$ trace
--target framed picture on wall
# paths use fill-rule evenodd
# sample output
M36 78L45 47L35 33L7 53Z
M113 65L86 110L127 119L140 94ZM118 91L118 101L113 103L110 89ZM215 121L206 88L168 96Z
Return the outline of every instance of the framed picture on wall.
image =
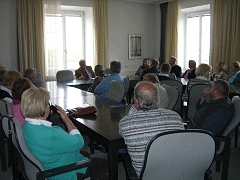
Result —
M129 51L128 53L129 55L129 59L133 59L142 58L143 54L142 56L142 35L133 35L129 34L128 36L129 40L129 47L128 45L129 49L128 47Z

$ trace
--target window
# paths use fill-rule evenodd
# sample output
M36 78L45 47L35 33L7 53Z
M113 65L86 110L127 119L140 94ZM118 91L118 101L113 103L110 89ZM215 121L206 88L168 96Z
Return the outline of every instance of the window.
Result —
M188 8L187 12L182 11L184 15L183 14L182 32L180 29L179 34L180 42L182 42L183 43L179 43L179 60L182 61L178 63L183 67L183 71L184 70L188 69L188 61L191 60L195 60L197 64L197 66L201 63L205 63L209 64L210 48L210 22L211 18L210 14L210 10L207 10L197 11L193 8L196 12L189 12L191 8ZM208 8L210 9L209 5Z
M86 59L88 65L93 65L93 29L89 30L86 34L86 27L91 27L92 23L92 19L88 18L87 21L88 25L84 24L86 23L85 12L81 11L62 10L59 14L46 14L45 17L45 62L46 80L54 80L56 75L57 71L67 69L74 71L79 67L79 63L78 63L80 59ZM86 40L89 41L90 39L90 44L88 41L88 48L86 45ZM88 24L90 20L90 25ZM88 59L85 58L88 57Z

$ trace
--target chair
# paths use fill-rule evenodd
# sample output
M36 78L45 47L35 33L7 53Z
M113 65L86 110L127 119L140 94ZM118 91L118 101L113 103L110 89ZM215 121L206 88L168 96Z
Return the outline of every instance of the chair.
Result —
M129 78L127 76L123 76L125 84L125 94L128 92L129 88Z
M0 126L0 155L1 161L2 171L6 171L7 170L6 157L5 147L5 143L7 143L7 139L3 131L2 126ZM12 108L11 109L11 104L9 102L2 99L0 101L0 121L1 119L0 123L2 121L2 117L5 115L13 115ZM8 166L9 167L10 167L11 163L9 158L8 161L9 159Z
M178 98L177 103L173 109L175 111L179 113L180 114L182 114L182 103L183 105L182 101L183 87L183 86L182 82L177 80L165 80L161 81L161 84L165 84L177 87L178 91L179 95L178 93Z
M206 88L211 88L211 85L207 84L196 84L192 86L189 91L188 97L187 108L186 119L187 121L192 118L192 117L196 111L196 105L197 101L201 98L202 92L203 89ZM207 101L211 99L210 98L208 95Z
M87 160L64 166L48 170L45 170L41 163L40 162L31 152L27 146L24 137L22 128L19 122L14 117L8 116L4 116L2 120L2 125L5 133L9 135L9 139L11 139L14 146L20 154L23 160L24 164L24 172L21 172L25 179L32 180L45 180L45 178L47 178L61 174L85 167L90 166L92 167L94 159L92 160ZM91 170L91 178L96 178ZM13 164L17 164L14 161L15 158L12 158L13 162ZM13 156L16 154L12 154ZM16 165L15 167L12 168L16 168Z
M172 80L177 80L177 78L175 74L174 73L170 73L169 76Z
M57 81L60 82L66 81L70 81L74 80L73 72L70 70L61 70L57 72L56 77Z
M179 92L177 88L178 87L167 85L168 84L164 84L161 86L165 88L169 98L169 103L167 109L173 110L176 105L177 101L179 97Z
M125 156L123 160L127 176L131 179L144 179L148 180L152 179L173 180L203 180L207 175L207 171L210 167L213 161L215 153L215 143L214 136L210 132L202 130L179 130L175 131L170 131L158 134L151 139L147 145L146 150L145 157L142 170L139 177L136 176L136 172L131 164L131 160L129 156Z
M232 102L233 104L235 109L235 113L232 119L223 133L222 136L217 136L216 139L218 143L219 141L219 147L216 153L215 162L216 160L216 171L219 172L220 172L221 169L221 180L225 180L228 178L229 160L230 156L231 140L230 134L237 128L240 122L240 98L239 96L235 96L232 98Z
M106 98L119 102L121 102L123 100L125 93L125 85L121 82L114 80L112 80L110 84L109 90L108 91L108 95L107 93Z
M34 83L33 84L37 87L42 87L42 82L43 84L42 80L42 76L40 72L37 72L37 75Z

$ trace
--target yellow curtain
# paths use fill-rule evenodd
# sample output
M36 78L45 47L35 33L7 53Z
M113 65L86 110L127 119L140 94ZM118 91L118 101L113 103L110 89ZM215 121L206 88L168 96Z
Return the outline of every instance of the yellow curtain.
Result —
M108 0L93 0L93 13L94 17L95 35L95 62L93 63L98 64L102 64L105 68L109 67L108 60Z
M223 61L224 62L228 65L228 69L230 69L231 65L232 62L235 61L240 60L240 25L240 1L238 0L215 0L214 5L213 20L213 24L211 52L211 63L213 67L213 70L215 70L217 62Z
M177 57L178 51L178 1L172 1L168 3L167 21L167 30L166 47L166 61L164 62L168 62L168 57L169 59L172 55L173 56Z
M26 68L32 67L36 68L41 74L45 74L44 69L44 46L43 41L44 43L43 24L43 4L42 0L17 0L18 25L18 35L19 55L20 71L23 73ZM44 81L44 77L43 75L43 79Z

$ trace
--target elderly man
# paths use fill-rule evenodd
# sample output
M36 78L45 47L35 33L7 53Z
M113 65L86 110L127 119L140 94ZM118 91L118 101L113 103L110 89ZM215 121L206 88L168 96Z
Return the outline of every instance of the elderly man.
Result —
M160 108L161 100L159 100L158 89L156 85L150 82L144 81L140 81L136 86L134 92L134 104L131 108L128 114L120 120L119 125L119 133L124 139L127 146L128 152L131 158L133 167L134 167L137 174L139 176L142 169L146 147L147 143L151 140L151 138L160 133L173 130L184 129L184 126L181 117L177 113L173 111Z
M177 58L175 56L171 56L169 60L169 64L171 65L171 69L170 73L174 73L176 76L177 77L181 78L182 74L182 70L181 67L176 64Z
M111 81L115 80L121 82L125 85L125 82L123 77L120 73L121 69L121 62L117 61L112 61L110 64L110 75L102 80L102 82L98 85L94 91L94 94L101 96L106 97L107 93L108 95L108 89L109 91Z
M206 130L210 132L214 135L221 135L231 120L234 114L234 107L231 101L228 97L229 93L229 83L224 80L216 80L218 81L214 81L212 85L212 89L208 88L203 89L201 98L199 100L197 104L197 110L191 120L189 127L191 129L202 129ZM210 95L212 99L210 102L206 103L206 98Z
M7 70L4 76L3 84L4 85L0 86L0 99L3 99L9 102L12 102L12 88L15 81L21 78L22 78L22 74L19 72L15 70L9 70L8 72Z
M159 81L166 80L172 80L169 76L171 69L171 68L170 64L164 63L163 63L160 68L160 74L158 76Z
M159 63L157 59L151 59L148 61L149 69L143 71L143 73L140 79L141 80L143 80L144 76L149 73L155 73L153 74L158 73L159 73L159 68L158 70Z
M87 80L85 79L90 79L95 77L95 73L93 71L91 66L86 66L86 61L83 59L79 61L79 63L80 67L76 70L75 69L75 73L76 79Z
M33 83L35 82L37 75L37 70L34 68L29 68L25 70L24 73L24 77L29 79L31 82L31 87L36 88L36 87Z

